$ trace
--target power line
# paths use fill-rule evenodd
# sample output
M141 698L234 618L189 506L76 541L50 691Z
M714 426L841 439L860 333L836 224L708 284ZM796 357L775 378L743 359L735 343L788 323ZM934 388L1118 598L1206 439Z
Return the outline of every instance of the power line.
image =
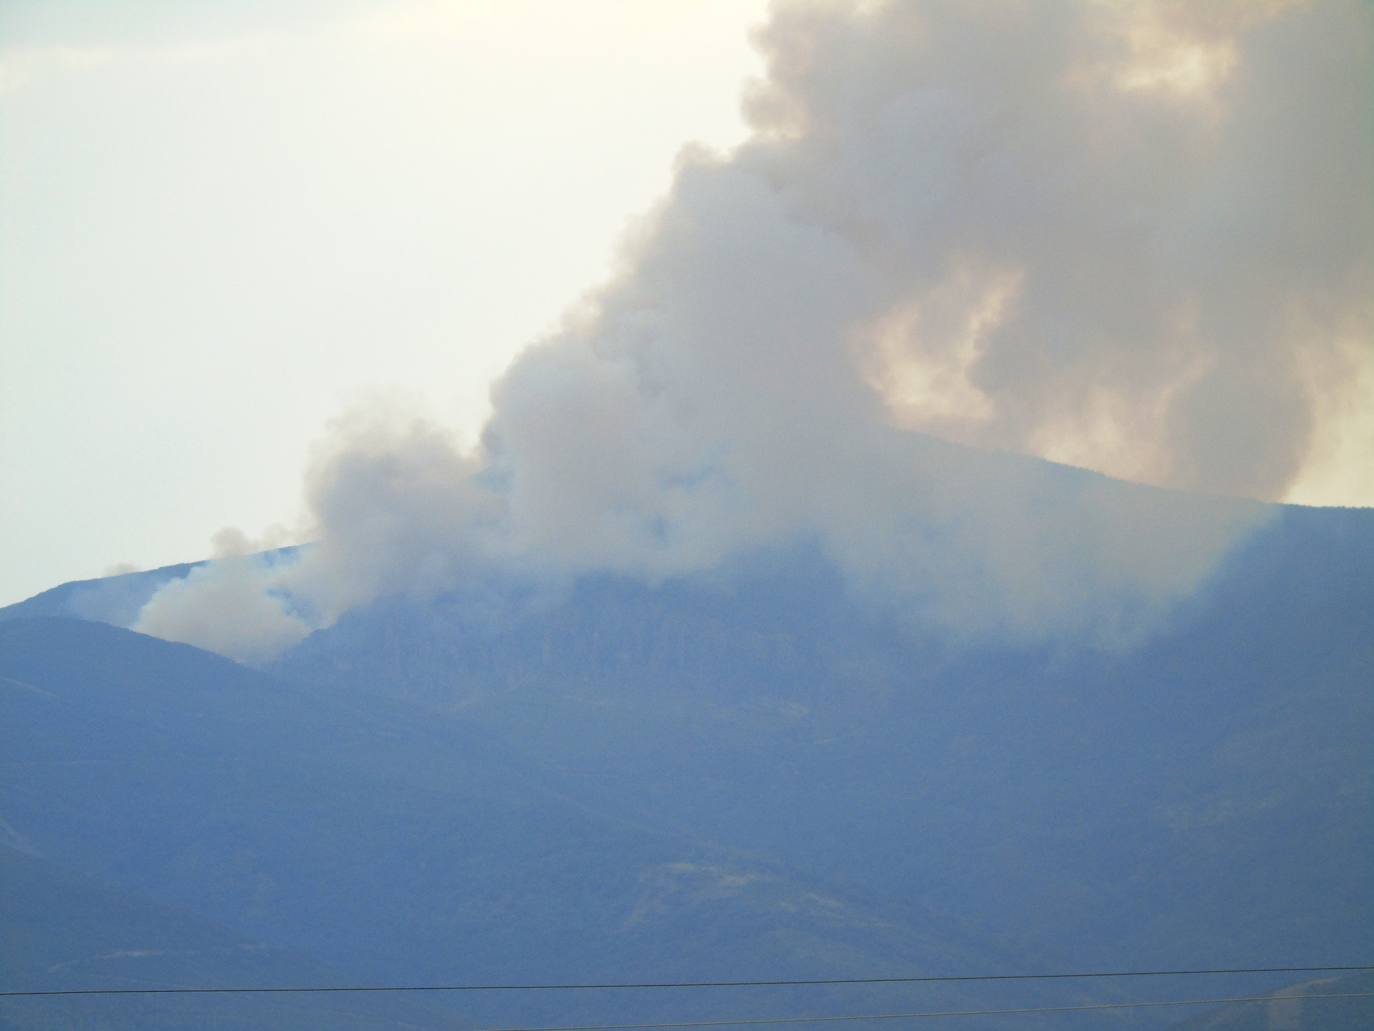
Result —
M1374 965L1339 965L1335 966L1291 966L1195 969L1097 971L1024 974L938 975L894 977L707 981L683 982L518 983L421 985L267 986L218 987L92 988L58 990L0 991L0 998L94 995L356 993L546 991L681 989L825 986L1057 980L1083 979L1321 973L1349 973L1374 971Z
M834 1015L776 1018L756 1018L666 1023L616 1024L569 1026L489 1028L482 1031L665 1031L679 1029L735 1026L849 1022L984 1016L999 1016L1231 1004L1247 1004L1294 1000L1374 998L1374 992L1338 993L1293 996L1260 996L1094 1004L1067 1006L931 1011L858 1015Z

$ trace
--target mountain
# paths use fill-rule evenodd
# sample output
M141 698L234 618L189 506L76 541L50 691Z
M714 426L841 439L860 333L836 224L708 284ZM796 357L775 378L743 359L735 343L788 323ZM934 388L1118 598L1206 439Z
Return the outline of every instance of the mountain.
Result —
M149 570L117 574L101 578L69 582L42 592L20 602L0 608L0 620L49 616L81 619L125 627L134 625L143 607L162 586L173 580L183 579L195 570L211 563L207 561L175 564ZM291 559L299 549L295 547L285 547L258 554L258 560L269 563Z
M44 991L106 987L279 983L284 968L319 984L338 979L338 972L262 944L250 942L183 909L169 906L63 869L62 864L6 847L0 849L0 928L0 963L6 991ZM0 1000L0 1028L58 1027L175 1029L193 1026L307 1028L326 1026L368 1031L399 1027L434 1027L437 1014L404 999L385 1002L365 996L327 998L255 995L234 997L159 996L12 998Z
M1216 579L1148 646L1118 653L1063 648L969 648L915 636L850 602L837 575L814 553L786 554L716 581L648 586L607 577L584 578L560 604L500 614L458 598L423 606L392 602L360 611L303 643L277 663L278 673L353 697L394 696L451 721L523 743L598 802L738 847L768 853L897 905L915 901L1031 937L1048 938L1069 965L1117 968L1338 962L1374 955L1374 792L1369 747L1374 724L1374 512L1289 508L1233 555Z
M134 623L141 608L163 584L173 579L181 579L205 563L183 563L148 570L66 583L42 592L15 604L0 608L0 620L49 616L75 618L126 626Z
M73 986L413 983L729 978L760 969L774 977L1020 965L1030 961L957 919L907 905L895 911L798 874L777 859L674 833L586 803L583 791L478 726L421 717L411 709L362 698L342 699L258 673L196 649L89 622L37 617L0 623L0 741L8 770L0 800L16 876L5 879L8 989ZM449 1016L498 1021L681 1017L684 1011L767 1013L778 993L735 998L555 998L526 1000L512 1017L509 999L464 997L451 1004ZM263 999L213 996L179 999L167 1022L211 1017L230 1026L258 1026ZM0 1017L22 1026L39 1011L83 1026L97 999L0 1001ZM161 1012L116 997L98 1012L112 1026L155 1026ZM359 1027L383 1012L376 1000L345 998ZM307 1027L322 1014L307 1005L298 1018ZM414 1026L436 1026L423 1012L407 1016ZM912 993L894 992L883 1003L899 1004Z
M803 544L741 558L712 574L657 583L593 574L537 599L499 575L437 599L388 598L353 612L261 670L96 622L36 615L35 601L0 613L0 747L7 771L0 795L4 853L7 985L164 983L654 981L1361 963L1374 952L1374 512L1280 508L1145 645L1127 650L973 643L901 623L854 595L821 551ZM495 1026L1045 1005L1266 993L1296 980L1269 979L798 990L402 997L411 1023ZM236 1026L289 1025L220 996L182 1000L171 1025L191 1012ZM92 1008L0 1000L0 1020L33 1027L43 1014L83 1027ZM1191 1016L1167 1010L1094 1014L1094 1026L1165 1027ZM45 596L45 611L69 614L72 588ZM156 1026L103 1005L108 1026ZM358 1006L358 1026L389 1011ZM1250 1019L1223 1009L1197 1019ZM1071 1015L1040 1026L1085 1026Z

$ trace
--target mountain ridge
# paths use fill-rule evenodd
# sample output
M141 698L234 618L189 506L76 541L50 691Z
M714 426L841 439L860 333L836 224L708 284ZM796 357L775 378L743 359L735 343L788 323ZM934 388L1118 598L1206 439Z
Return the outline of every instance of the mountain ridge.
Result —
M493 571L448 594L386 597L350 612L262 669L97 622L0 610L0 751L7 757L0 812L17 861L88 880L100 891L146 899L292 957L282 970L326 968L359 980L684 980L1020 970L1344 964L1374 954L1374 783L1368 751L1374 720L1374 512L1284 507L1230 552L1210 581L1174 608L1156 635L1130 649L971 640L903 621L854 590L823 548L805 542L737 558L716 571L656 581L593 573L532 597L524 580ZM594 1022L774 1014L797 1003L783 992L739 999L529 1001L521 1020ZM1055 1003L1064 993L973 990L864 996L861 1008L975 1008L989 1001ZM493 1000L438 1005L444 1019L493 1025L511 1019ZM60 938L61 889L18 923ZM1100 986L1071 990L1083 1002L1134 997ZM1164 1027L1178 1016L1121 1016L1120 1027ZM812 1000L841 1012L860 1003L838 991ZM74 588L38 596L45 607L69 602ZM1161 986L1139 986L1139 998L1168 998Z

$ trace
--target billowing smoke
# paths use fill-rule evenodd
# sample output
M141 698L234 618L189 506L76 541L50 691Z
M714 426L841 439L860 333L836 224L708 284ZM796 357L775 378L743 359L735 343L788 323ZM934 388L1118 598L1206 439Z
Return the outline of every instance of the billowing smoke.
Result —
M620 273L514 364L493 391L494 413L478 448L464 452L437 428L366 415L338 431L309 478L318 542L294 566L258 569L258 592L244 589L243 559L168 588L144 609L138 628L259 659L379 594L443 591L492 563L561 575L603 568L656 579L709 569L731 554L799 537L818 540L861 590L956 634L1030 641L1065 635L1107 646L1134 640L1207 575L1261 506L1134 487L1006 454L1028 453L1205 494L1277 500L1319 455L1313 442L1342 432L1323 420L1369 406L1344 394L1374 362L1374 14L1362 3L1026 3L784 3L758 35L768 74L745 98L753 136L730 155L684 151L670 194L626 243Z
M142 607L135 629L173 641L183 641L245 661L256 662L270 659L308 634L313 627L293 610L292 600L276 584L272 565L251 556L228 556L210 565L195 567L185 578L172 580L164 586Z

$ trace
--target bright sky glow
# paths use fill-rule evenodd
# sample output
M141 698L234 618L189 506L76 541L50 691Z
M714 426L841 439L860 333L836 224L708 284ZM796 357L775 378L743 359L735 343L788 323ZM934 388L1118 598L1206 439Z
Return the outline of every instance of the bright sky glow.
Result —
M488 387L522 347L552 333L577 300L612 274L618 241L665 192L684 144L725 152L745 138L740 89L761 67L748 41L769 0L10 0L0 5L0 516L0 605L71 579L204 557L233 537L246 549L304 535L302 470L332 421L364 401L431 418L473 440L489 415ZM885 221L926 204L930 217L906 227L906 242L940 247L931 227L946 216L951 241L978 204L937 199L970 182L1043 253L1040 264L976 253L843 340L896 423L976 445L1018 449L1121 476L1208 490L1218 476L1169 481L1172 441L1155 448L1172 401L1218 369L1197 356L1219 352L1186 303L1157 337L1122 335L1151 312L1149 284L1195 266L1247 285L1251 262L1226 249L1265 223L1253 253L1309 273L1338 299L1367 296L1331 271L1363 245L1359 161L1340 160L1358 104L1327 104L1341 89L1312 62L1304 76L1249 80L1236 32L1293 6L1286 0L1105 6L1048 81L1054 88L1006 123L1003 99L1017 91L978 42L931 58L933 80L960 83L950 96L926 89L881 116L836 174L857 175L856 203L885 202ZM1296 478L1243 492L1312 504L1374 504L1374 373L1367 308L1351 302L1346 326L1314 292L1316 314L1294 309L1293 348L1252 360L1257 333L1232 350L1259 371L1223 366L1207 405L1185 412L1194 454L1210 443L1233 465L1263 458L1264 420L1237 430L1239 403L1300 380L1313 406ZM1170 347L1147 404L1130 380L1044 377L1033 418L1007 414L1024 400L1032 351L1007 345L988 363L1000 327L1024 320L1029 305L1047 355L1067 350L1095 370L1103 349L1094 332L1061 331L1057 313L1102 326L1118 373ZM1065 280L1063 296L1045 294L1044 269L1061 267L1064 241L1083 248L1088 272L1132 240L1146 274L1093 293ZM1236 148L1212 192L1199 192L1165 156L1186 125L1194 143L1226 137ZM1017 170L1015 179L978 178L982 153L954 165L986 110ZM1237 97L1272 89L1250 135L1223 132ZM1297 155L1270 114L1314 127L1320 158ZM1240 324L1274 284L1259 272L1221 321ZM818 88L839 111L871 61ZM1068 190L1076 168L1063 157L1075 147L1105 170ZM1054 136L1082 112L1101 109L1094 134ZM793 129L782 109L758 119L776 143ZM1023 197L1028 162L1038 169L1048 208ZM1192 237L1153 233L1161 211ZM956 5L912 30L966 18ZM1307 425L1300 417L1271 434L1279 444ZM1278 39L1256 33L1257 68ZM869 126L867 110L845 115L846 128ZM1334 22L1367 24L1333 3ZM1132 202L1111 207L1108 179ZM1183 199L1150 215L1156 194ZM904 36L886 48L907 61ZM732 281L754 283L752 264Z
M145 566L204 557L218 529L234 524L254 534L297 517L305 456L329 419L363 396L386 390L472 435L485 419L487 384L519 348L555 324L564 308L606 275L618 236L667 188L675 154L689 140L724 149L742 137L739 90L759 64L746 35L763 14L763 0L587 0L463 0L410 3L125 3L12 0L0 12L0 479L7 502L0 509L0 604L124 562Z

